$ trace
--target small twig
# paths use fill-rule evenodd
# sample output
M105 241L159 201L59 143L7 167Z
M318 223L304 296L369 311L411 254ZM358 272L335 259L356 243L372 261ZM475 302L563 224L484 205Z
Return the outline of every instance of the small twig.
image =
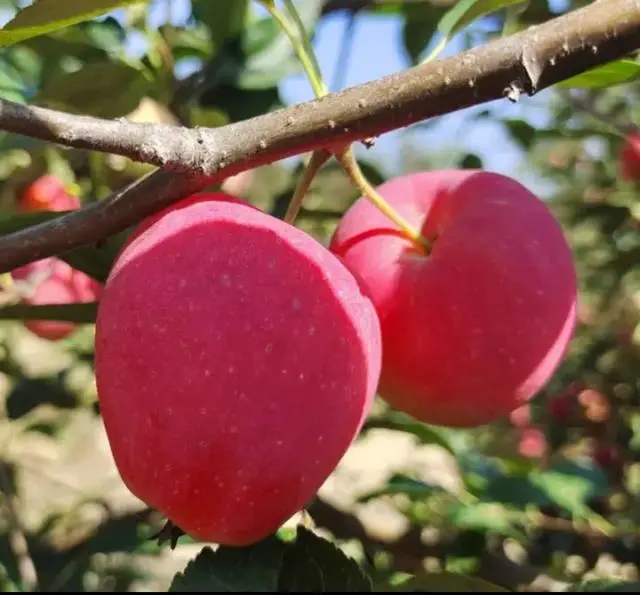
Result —
M10 525L9 534L9 540L11 548L16 560L22 589L29 592L39 591L39 581L36 569L32 558L30 554L27 539L18 514L15 499L15 495L10 477L5 463L0 460L0 490L4 493L3 501L8 521Z
M311 185L317 174L332 155L326 151L319 151L313 153L305 167L301 176L296 186L292 197L289 203L283 220L293 226L302 206L303 201Z

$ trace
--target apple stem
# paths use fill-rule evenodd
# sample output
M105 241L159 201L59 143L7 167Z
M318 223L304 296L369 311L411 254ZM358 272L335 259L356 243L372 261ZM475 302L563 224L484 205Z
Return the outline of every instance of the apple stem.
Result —
M352 146L340 153L336 154L336 158L343 168L347 175L351 180L361 191L378 209L401 229L405 234L426 256L431 252L431 246L427 239L422 236L420 231L414 227L401 215L391 207L385 199L377 192L366 178L361 169L354 155Z
M322 76L307 33L301 18L293 2L285 0L286 7L292 15L299 31L300 37L296 34L296 31L284 14L280 11L273 0L260 0L262 4L277 23L281 29L289 39L291 44L307 75L316 97L320 98L328 93L328 90Z
M283 220L293 226L298 215L304 199L317 173L329 159L331 157L331 153L325 150L313 152L297 184L292 197L289 203Z
M287 10L295 23L295 28L276 5L275 0L259 0L289 39L307 75L316 97L320 98L328 94L328 89L325 83L306 28L293 0L283 0ZM335 155L349 178L375 206L400 228L425 255L430 254L430 244L415 228L398 213L380 196L366 178L359 166L350 146ZM285 221L292 224L298 214L307 191L317 172L328 159L327 151L319 151L313 154L294 193L285 215Z

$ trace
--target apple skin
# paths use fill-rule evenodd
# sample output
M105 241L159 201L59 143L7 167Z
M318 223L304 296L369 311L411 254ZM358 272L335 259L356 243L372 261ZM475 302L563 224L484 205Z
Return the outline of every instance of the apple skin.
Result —
M58 212L76 209L80 207L80 200L76 197L69 194L60 180L53 175L44 175L31 184L21 193L18 203L19 210L26 212L30 212L47 211Z
M101 286L97 281L80 271L76 270L60 259L52 257L30 263L12 271L12 278L17 281L24 281L33 283L33 288L22 300L25 304L35 305L66 304L96 301L100 297ZM32 333L46 340L55 341L66 338L74 332L78 325L69 321L25 320L24 324Z
M518 447L519 454L527 458L540 459L547 453L548 445L544 432L540 428L531 426L531 427L521 428Z
M432 252L427 258L368 199L360 197L343 216L332 238L330 248L362 282L374 302L381 324L383 340L383 362L379 393L390 405L426 423L454 427L474 427L491 423L526 403L546 383L562 359L572 336L576 318L577 280L571 251L560 227L544 203L517 182L502 175L474 170L445 170L411 174L388 181L377 189L395 210L434 241Z
M640 133L635 133L627 135L619 153L619 163L620 175L625 181L632 182L636 182L640 181Z
M339 462L360 429L376 393L381 363L380 326L372 302L362 294L357 281L335 256L311 236L237 199L217 193L181 201L140 227L116 261L101 298L96 328L96 375L99 403L114 460L127 488L193 538L238 547L256 542L272 533L309 502Z

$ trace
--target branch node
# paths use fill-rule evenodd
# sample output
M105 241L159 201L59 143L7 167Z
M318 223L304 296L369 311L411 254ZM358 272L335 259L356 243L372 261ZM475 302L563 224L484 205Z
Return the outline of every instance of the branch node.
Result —
M535 51L531 48L529 44L525 44L523 47L520 62L523 72L524 80L519 81L519 87L530 96L534 95L537 92L540 80L543 70L542 66L539 61Z

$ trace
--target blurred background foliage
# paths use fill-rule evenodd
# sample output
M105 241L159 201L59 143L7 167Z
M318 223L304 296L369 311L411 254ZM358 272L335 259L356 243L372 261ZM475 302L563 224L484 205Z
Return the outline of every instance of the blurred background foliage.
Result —
M573 248L580 277L579 327L563 366L533 403L493 426L464 432L424 426L377 403L353 451L354 462L330 481L309 509L315 524L366 565L380 590L487 590L532 585L534 590L561 590L584 579L638 579L640 509L639 308L640 214L637 183L621 179L619 157L625 138L640 118L637 62L629 61L542 93L536 109L544 111L544 125L527 113L483 107L466 112L462 126L474 127L487 120L500 127L523 157L513 176L528 175L562 223ZM91 591L166 590L172 577L200 547L183 536L175 552L148 539L162 523L130 495L115 473L99 420L92 367L93 325L79 323L73 333L55 342L38 336L16 318L43 317L8 286L1 294L0 323L0 590ZM249 118L284 106L282 81L301 72L291 48L272 21L247 0L219 2L192 0L183 26L170 22L172 0L134 4L102 17L33 37L0 50L0 95L6 99L102 117L212 127ZM45 175L53 175L85 204L101 199L152 169L120 157L68 149L0 132L0 234L57 214L20 212L19 203L27 188ZM363 0L301 0L298 4L310 31L322 26L323 21L341 14L347 23L365 19L395 19L402 23L401 51L409 68L439 42L438 22L455 0L426 0L376 3ZM495 147L473 152L465 145L443 148L431 135L436 120L399 132L393 169L385 153L357 149L366 173L374 184L398 173L437 167L481 168ZM458 49L475 46L586 4L587 0L530 0L481 18L455 36ZM298 225L326 243L339 217L358 195L333 162L314 181ZM221 186L282 217L302 164L297 158L231 177ZM84 248L62 257L73 266L103 282L124 234L103 245ZM64 315L75 322L92 321L92 307L70 306ZM25 3L3 0L0 7L5 22ZM377 458L381 447L396 455L392 466ZM150 11L167 16L158 28L150 22Z

